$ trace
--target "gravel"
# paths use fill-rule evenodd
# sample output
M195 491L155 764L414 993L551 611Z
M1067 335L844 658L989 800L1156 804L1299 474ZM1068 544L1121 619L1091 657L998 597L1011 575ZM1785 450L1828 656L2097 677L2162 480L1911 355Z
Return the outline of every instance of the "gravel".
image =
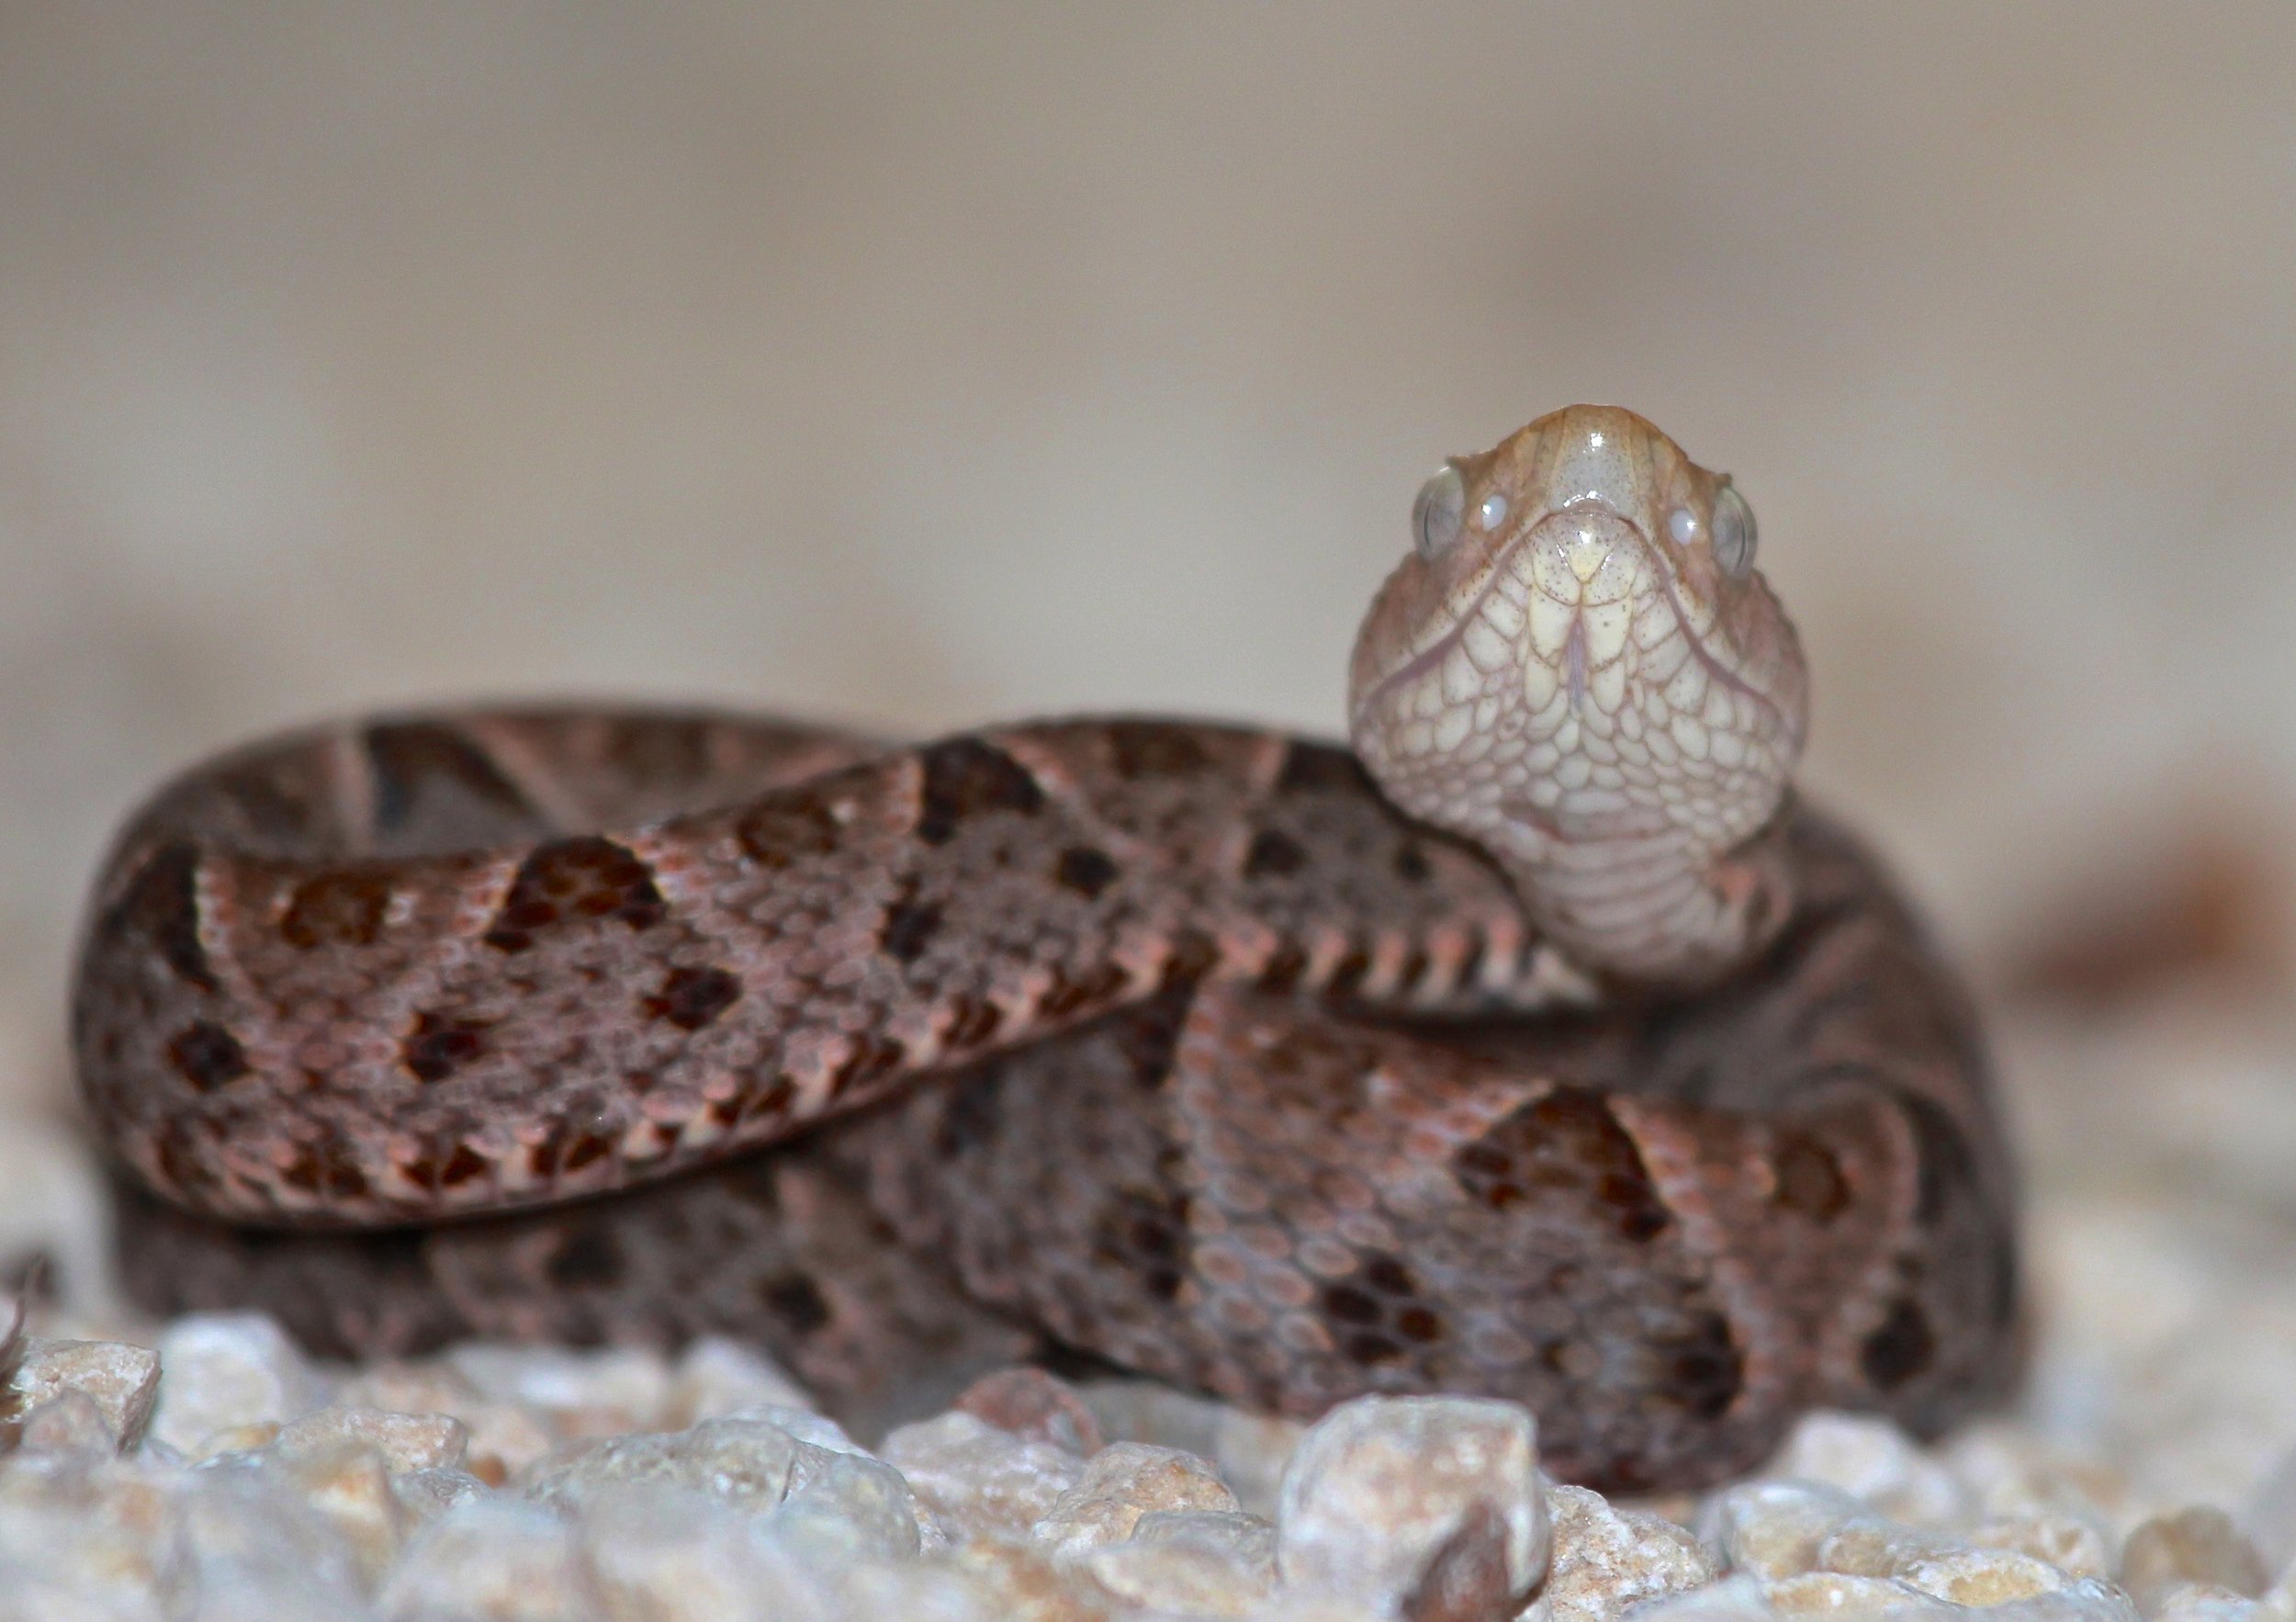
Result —
M2038 1346L2020 1406L1927 1447L1867 1416L1811 1414L1757 1477L1706 1493L1623 1503L1541 1476L1532 1416L1510 1404L1462 1398L1363 1399L1304 1428L1136 1381L1065 1382L1036 1369L990 1375L943 1413L861 1447L753 1348L705 1340L678 1356L474 1346L427 1360L352 1369L314 1363L259 1314L208 1314L143 1325L84 1302L19 1313L0 1297L0 1622L229 1617L601 1622L771 1617L1127 1622L1197 1617L1391 1621L1702 1622L1814 1615L1947 1618L1986 1610L1989 1622L2296 1622L2296 1224L2256 1161L2258 1142L2296 1143L2295 1033L2268 1019L2212 1018L2188 1004L2105 1023L2023 1018L2006 1032L2033 1183ZM0 1213L11 1231L40 1231L38 1214Z

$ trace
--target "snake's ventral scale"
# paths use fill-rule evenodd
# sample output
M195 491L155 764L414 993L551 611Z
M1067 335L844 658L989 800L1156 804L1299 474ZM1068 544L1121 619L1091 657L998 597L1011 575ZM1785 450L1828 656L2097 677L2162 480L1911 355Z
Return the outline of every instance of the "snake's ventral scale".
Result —
M79 966L73 1034L87 1110L120 1170L124 1268L150 1307L259 1305L324 1352L410 1353L463 1335L671 1341L714 1330L765 1343L835 1405L863 1412L959 1355L1086 1357L1303 1417L1358 1392L1490 1392L1535 1408L1547 1469L1613 1490L1695 1484L1751 1465L1808 1406L1871 1407L1933 1433L2012 1380L2020 1335L2012 1177L1969 1003L1869 855L1790 790L1806 714L1796 637L1759 571L1748 502L1630 411L1573 406L1435 474L1413 509L1412 549L1377 597L1352 661L1352 749L1233 727L1136 717L1028 722L904 748L770 720L603 707L402 715L312 730L222 756L166 786L129 823L99 879Z

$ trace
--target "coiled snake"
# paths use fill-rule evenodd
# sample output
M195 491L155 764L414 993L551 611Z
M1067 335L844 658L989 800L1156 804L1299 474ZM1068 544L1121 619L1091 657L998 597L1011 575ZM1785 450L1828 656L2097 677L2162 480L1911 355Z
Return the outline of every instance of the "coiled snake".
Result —
M778 723L642 711L509 711L377 718L256 745L178 779L132 819L102 873L79 967L74 1037L86 1108L123 1174L127 1272L151 1306L262 1304L323 1351L411 1352L461 1335L670 1340L713 1329L762 1339L831 1398L860 1408L951 1358L1085 1355L1266 1409L1306 1416L1361 1391L1483 1391L1530 1403L1551 1472L1615 1489L1696 1483L1752 1463L1808 1405L1871 1407L1932 1432L2009 1382L2019 1344L2013 1187L1970 1007L1868 855L1790 792L1806 713L1799 646L1754 563L1753 516L1738 492L1626 411L1575 406L1438 471L1418 498L1412 549L1377 597L1352 660L1353 750L1219 725L1128 718L1031 722L901 749Z

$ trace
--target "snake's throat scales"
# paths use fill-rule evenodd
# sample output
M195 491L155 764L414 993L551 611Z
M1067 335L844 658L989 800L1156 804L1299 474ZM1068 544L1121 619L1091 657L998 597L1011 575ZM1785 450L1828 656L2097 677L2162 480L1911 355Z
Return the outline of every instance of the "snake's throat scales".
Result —
M369 719L264 743L196 768L133 817L99 878L77 974L74 1041L86 1108L120 1172L123 1265L148 1307L262 1306L322 1352L403 1355L465 1335L668 1342L715 1330L761 1341L847 1414L884 1416L957 1368L1032 1356L1114 1365L1295 1416L1362 1392L1491 1392L1532 1405L1551 1472L1615 1490L1694 1484L1750 1466L1806 1407L1868 1407L1930 1434L2009 1385L2020 1340L2013 1181L1972 1008L1871 857L1790 790L1806 714L1799 646L1753 561L1753 516L1738 492L1629 411L1573 406L1435 474L1356 646L1350 687L1354 749L1187 720L1078 718L991 728L905 748L769 720L614 708L460 712Z

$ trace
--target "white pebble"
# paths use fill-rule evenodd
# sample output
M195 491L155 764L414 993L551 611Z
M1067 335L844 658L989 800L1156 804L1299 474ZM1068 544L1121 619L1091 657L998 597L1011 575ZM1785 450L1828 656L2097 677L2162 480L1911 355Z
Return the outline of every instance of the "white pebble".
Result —
M325 1402L324 1384L275 1322L259 1313L192 1314L174 1321L161 1335L158 1346L161 1372L157 1408L149 1426L152 1438L195 1459L246 1444L249 1434L283 1425Z
M1025 1536L1083 1475L1086 1461L1047 1442L1019 1438L965 1412L950 1412L935 1419L900 1427L884 1439L882 1458L903 1474L916 1494L957 1534Z
M1548 1571L1549 1526L1537 1473L1534 1425L1528 1412L1514 1404L1480 1399L1365 1397L1339 1405L1305 1434L1284 1478L1277 1519L1277 1568L1286 1585L1400 1609L1409 1601L1471 1587L1493 1606L1527 1594Z

